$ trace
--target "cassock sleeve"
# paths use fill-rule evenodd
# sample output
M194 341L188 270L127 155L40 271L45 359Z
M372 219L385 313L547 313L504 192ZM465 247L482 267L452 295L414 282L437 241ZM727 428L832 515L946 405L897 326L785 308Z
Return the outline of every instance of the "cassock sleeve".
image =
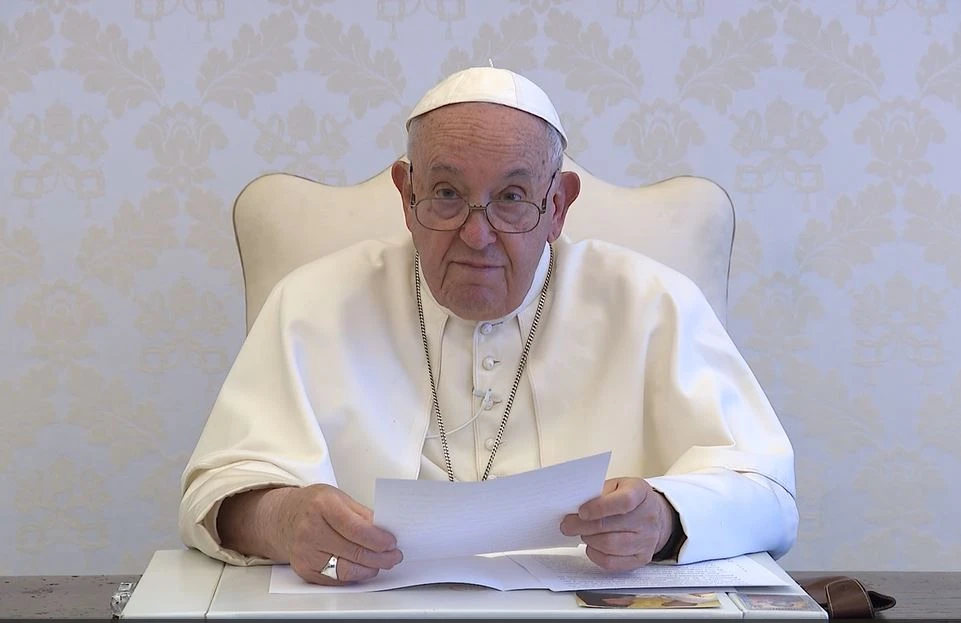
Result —
M269 296L243 344L218 395L195 449L183 473L181 484L182 497L179 512L179 532L184 543L224 562L237 565L268 564L272 561L242 555L222 547L216 528L218 508L226 497L245 491L276 486L301 486L311 483L336 484L327 446L316 419L302 380L307 362L297 345L296 322L290 322L282 282Z
M674 458L663 475L647 478L652 487L663 493L679 513L686 538L678 553L677 562L686 563L765 551L777 559L789 550L796 541L798 522L792 445L759 383L701 292L690 282L682 278L668 289L672 294L661 299L657 327L652 336L646 378L654 420L660 422L659 443Z

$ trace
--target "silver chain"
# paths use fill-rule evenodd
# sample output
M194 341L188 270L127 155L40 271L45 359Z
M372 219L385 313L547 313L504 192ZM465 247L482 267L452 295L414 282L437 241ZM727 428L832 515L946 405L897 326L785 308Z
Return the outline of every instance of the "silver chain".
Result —
M550 260L529 334L524 345L511 391L498 430L487 465L481 480L487 480L491 470L494 458L503 436L512 407L529 355L543 310L554 267L554 247L549 244ZM419 255L415 249L414 271L415 275L415 291L422 339L431 391L432 411L436 418L449 482L455 482L445 428L439 406L436 385L430 357L422 299Z

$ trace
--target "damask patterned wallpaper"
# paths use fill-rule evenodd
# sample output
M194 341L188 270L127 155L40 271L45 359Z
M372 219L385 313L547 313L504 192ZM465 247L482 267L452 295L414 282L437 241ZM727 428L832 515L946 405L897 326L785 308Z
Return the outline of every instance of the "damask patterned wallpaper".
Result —
M229 220L232 200L247 181L268 170L287 170L339 185L360 181L383 169L403 148L402 120L422 92L450 71L486 62L524 72L551 93L571 134L570 155L592 172L617 184L640 184L686 171L713 178L729 190L739 210L730 307L731 332L764 384L795 444L802 520L799 543L781 562L792 569L960 569L961 321L961 1L940 0L7 0L0 4L0 321L0 574L140 572L157 548L179 547L175 525L179 475L244 334L242 283Z

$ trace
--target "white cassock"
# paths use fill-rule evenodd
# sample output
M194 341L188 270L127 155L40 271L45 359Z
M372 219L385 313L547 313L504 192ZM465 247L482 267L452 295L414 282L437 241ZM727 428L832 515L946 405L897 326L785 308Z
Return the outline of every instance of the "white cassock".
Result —
M680 564L765 550L779 558L795 543L798 522L792 446L760 386L699 289L685 276L642 255L599 241L572 242L555 241L556 266L544 311L491 474L496 477L612 450L608 477L645 477L678 511L687 538L677 558ZM183 476L179 526L184 543L231 564L270 563L220 547L215 516L223 499L238 492L275 485L331 484L370 507L377 477L447 479L432 406L414 291L413 247L409 239L398 242L366 241L292 271L270 294L233 364ZM455 477L475 481L483 474L531 324L550 258L546 245L529 294L517 311L495 321L475 322L459 319L435 301L424 281L422 292L427 336Z

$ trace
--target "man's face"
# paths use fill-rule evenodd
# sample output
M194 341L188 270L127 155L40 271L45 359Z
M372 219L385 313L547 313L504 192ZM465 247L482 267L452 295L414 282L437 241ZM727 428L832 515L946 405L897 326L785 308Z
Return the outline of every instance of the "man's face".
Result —
M566 192L572 183L576 186L576 174L558 174L552 185L553 163L548 162L549 140L543 121L527 113L495 104L465 103L442 107L424 115L410 158L414 170L411 189L405 163L396 163L392 174L404 204L406 223L420 256L424 277L435 299L458 316L470 320L488 320L503 316L517 308L527 294L546 241L554 241L560 235L567 209L577 192ZM504 233L493 229L482 210L473 211L464 225L456 231L434 231L421 226L409 204L411 190L418 200L433 197L448 197L455 193L473 205L484 205L493 199L523 199L539 205L547 194L547 210L533 230L525 233Z

